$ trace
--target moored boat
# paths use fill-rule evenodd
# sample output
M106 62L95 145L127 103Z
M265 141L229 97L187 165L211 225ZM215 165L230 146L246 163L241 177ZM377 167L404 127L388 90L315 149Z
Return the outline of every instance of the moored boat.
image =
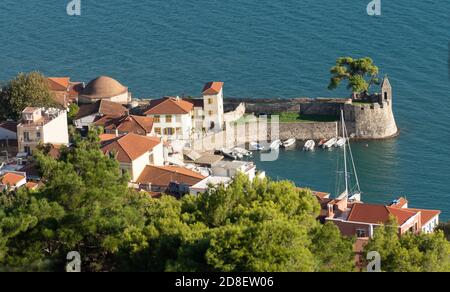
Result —
M334 146L337 147L343 147L345 144L347 140L346 139L346 138L339 137L336 142Z
M284 148L288 148L294 146L296 143L296 139L292 138L287 140L283 142L282 143L282 147Z
M315 141L313 140L308 140L304 145L303 149L306 151L314 151L315 145Z
M274 141L270 144L269 148L273 150L278 150L282 144L281 140L276 140Z
M336 143L337 142L337 138L331 138L331 139L324 143L322 146L324 149L329 149L333 147Z

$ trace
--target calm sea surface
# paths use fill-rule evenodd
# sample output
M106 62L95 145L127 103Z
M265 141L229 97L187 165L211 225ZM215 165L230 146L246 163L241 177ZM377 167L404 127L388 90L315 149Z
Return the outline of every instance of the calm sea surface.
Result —
M0 5L0 80L8 80L20 71L39 70L48 75L69 75L74 80L88 81L98 75L110 75L127 85L136 97L159 97L163 95L198 95L204 82L211 80L222 80L226 82L225 95L229 97L257 97L346 96L345 91L329 92L326 88L329 76L328 71L338 56L372 57L379 66L383 74L389 74L394 90L394 103L397 122L402 131L401 136L392 140L355 144L354 153L365 201L385 203L400 195L407 196L413 206L444 210L443 219L450 219L450 80L449 75L450 1L432 1L382 0L382 17L368 17L366 7L370 0L238 0L194 0L190 1L160 0L143 1L119 0L100 1L82 0L82 17L69 17L66 13L67 0L25 1L1 0ZM300 185L334 193L338 151L307 153L299 151L283 151L276 162L258 162L258 166L274 177L291 179Z

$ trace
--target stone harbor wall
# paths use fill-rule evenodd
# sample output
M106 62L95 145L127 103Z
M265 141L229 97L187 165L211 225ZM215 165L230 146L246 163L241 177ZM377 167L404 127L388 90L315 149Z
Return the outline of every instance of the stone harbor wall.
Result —
M298 123L279 123L279 139L286 140L291 138L295 138L298 140L305 140L314 139L312 140L330 139L336 136L339 122L300 122Z
M398 134L398 130L393 113L391 100L386 100L381 102L365 103L353 103L351 99L337 98L316 98L318 99L306 98L282 99L283 98L265 99L241 99L234 98L230 99L225 99L225 108L231 108L244 102L246 106L246 113L263 114L273 114L283 112L298 112L302 115L321 116L339 116L341 109L343 109L348 133L351 137L361 139L381 139L393 137ZM338 135L342 135L340 122L300 122L296 123L280 123L280 139L296 138L300 140L330 138L336 136L336 123L338 128Z

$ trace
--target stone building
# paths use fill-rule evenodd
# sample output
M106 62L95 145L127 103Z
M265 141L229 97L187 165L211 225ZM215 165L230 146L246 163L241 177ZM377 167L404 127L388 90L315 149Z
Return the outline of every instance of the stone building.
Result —
M119 83L118 81L110 77L105 76L101 76L89 82L79 95L78 99L80 103L93 103L100 100L106 100L117 103L122 104L129 104L131 101L131 94L128 89L128 88Z

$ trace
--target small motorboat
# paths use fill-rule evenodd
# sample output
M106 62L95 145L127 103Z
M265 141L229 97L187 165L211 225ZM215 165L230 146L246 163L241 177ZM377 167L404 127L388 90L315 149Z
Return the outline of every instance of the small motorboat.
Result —
M328 141L325 139L321 139L318 144L319 147L323 147L323 145Z
M335 146L336 142L337 142L337 138L333 138L329 140L322 145L323 148L326 149L330 149Z
M273 150L278 150L282 144L281 140L276 140L274 141L270 144L269 148Z
M303 148L306 151L314 151L315 145L315 141L313 140L308 140L305 144Z
M283 142L282 143L282 147L284 148L288 148L294 146L296 143L296 139L292 138L287 140Z
M250 150L253 151L261 151L265 149L265 147L256 142L252 142L248 145L250 145Z
M337 147L343 147L345 145L346 141L346 139L341 137L337 138L337 140L334 146Z

